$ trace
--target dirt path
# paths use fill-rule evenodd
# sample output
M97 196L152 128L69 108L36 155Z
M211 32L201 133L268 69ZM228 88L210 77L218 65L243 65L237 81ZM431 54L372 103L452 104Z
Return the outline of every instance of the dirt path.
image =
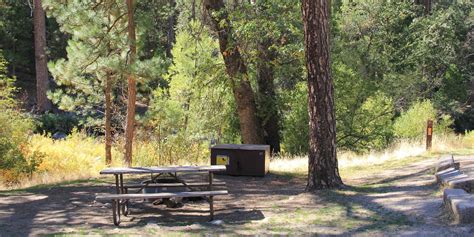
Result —
M443 206L442 195L438 188L433 175L433 168L436 161L432 159L419 162L400 169L389 170L384 172L377 177L367 180L369 184L373 184L376 187L366 195L359 195L358 198L365 199L369 202L382 206L386 210L400 213L408 217L411 224L405 228L400 229L397 233L402 235L425 236L474 236L474 226L464 225L450 225L451 221Z
M302 176L269 175L264 178L219 176L220 180L226 180L230 195L216 198L216 219L223 220L225 224L215 225L208 223L208 206L205 202L187 203L184 208L170 209L145 203L138 203L133 206L131 215L123 219L119 229L112 224L110 205L94 202L95 193L113 193L112 187L103 180L75 183L47 188L40 188L17 192L0 192L0 236L23 235L35 235L57 233L96 234L164 235L170 232L177 233L274 234L311 234L342 235L346 234L365 235L404 235L421 236L425 235L446 236L474 236L474 226L451 225L448 217L444 214L440 194L434 182L432 168L435 161L430 159L407 166L383 171L375 170L373 175L366 177L354 177L344 181L348 185L347 189L336 191L326 191L313 194L303 193L305 182Z

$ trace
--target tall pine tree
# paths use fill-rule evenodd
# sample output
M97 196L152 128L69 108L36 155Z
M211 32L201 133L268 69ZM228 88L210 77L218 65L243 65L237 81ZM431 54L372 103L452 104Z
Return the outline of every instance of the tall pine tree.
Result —
M327 1L323 0L303 0L302 5L302 9L305 38L305 48L308 88L309 133L309 160L308 181L306 189L310 191L318 189L322 189L338 187L342 185L342 181L339 174L336 150L336 122L334 106L334 90L330 68L330 59L329 40L330 36L328 15L329 11L329 5Z

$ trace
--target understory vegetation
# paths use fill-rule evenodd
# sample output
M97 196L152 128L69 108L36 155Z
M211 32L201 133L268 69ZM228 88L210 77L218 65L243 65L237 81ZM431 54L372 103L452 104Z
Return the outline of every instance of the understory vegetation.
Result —
M127 76L132 73L137 78L137 117L132 166L209 164L209 146L218 143L242 143L235 83L227 74L217 35L210 29L208 21L199 11L200 1L136 1L137 48L137 62L130 66L127 44L125 7L123 1L76 1L44 0L43 6L47 14L48 64L52 85L47 93L54 108L43 114L36 113L28 98L22 99L32 81L34 68L33 38L31 16L27 1L0 0L0 136L0 183L6 187L98 176L98 171L106 167L105 156L106 87L110 84L111 108L112 166L122 166L126 112ZM400 151L414 156L423 151L427 119L434 122L433 152L472 151L474 144L473 74L474 70L474 15L471 1L436 1L429 14L425 14L422 6L411 1L331 1L331 66L334 88L338 156L343 167L360 162L372 164L399 156ZM308 152L308 110L303 31L300 6L293 0L242 1L235 6L228 4L230 23L234 32L232 36L242 55L261 127L267 143L275 133L280 149L273 161L275 166L290 167L293 162L303 162Z
M97 177L99 177L99 171L106 168L103 141L91 137L84 133L75 131L64 140L53 140L48 137L40 135L33 135L30 139L28 145L28 154L35 154L37 159L33 167L34 173L17 176L7 172L1 177L4 189L6 184L13 188L26 187L34 185ZM434 137L432 150L427 152L423 140L399 140L392 143L386 150L374 151L363 154L347 151L338 152L339 167L343 178L351 176L354 172L361 173L361 167L374 167L378 165L383 165L390 169L390 162L396 162L411 157L436 156L440 154L468 155L474 153L474 133L470 132L464 136L450 134ZM135 146L134 166L175 165L204 165L209 164L210 153L208 147L203 145L199 142L187 145L186 149L178 149L174 147L183 143L161 144L150 141L146 142L140 141ZM270 169L271 173L294 175L306 175L308 162L307 156L276 156L271 159ZM120 144L113 147L112 153L115 157L122 154ZM113 166L123 166L122 161L114 161ZM369 169L364 169L369 176L373 172Z

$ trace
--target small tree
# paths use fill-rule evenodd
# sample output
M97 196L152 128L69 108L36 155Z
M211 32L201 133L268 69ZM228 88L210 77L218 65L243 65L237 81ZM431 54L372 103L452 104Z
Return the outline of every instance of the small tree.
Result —
M105 145L106 163L111 165L112 157L111 151L112 141L112 114L114 79L120 77L122 73L121 65L125 64L125 53L123 49L125 45L125 38L121 32L122 28L126 25L126 19L120 4L113 1L104 1L99 4L71 2L67 4L60 4L53 0L49 0L46 5L52 15L56 17L62 26L62 30L72 35L72 39L68 43L68 60L61 59L50 64L50 69L60 88L53 93L53 100L58 104L60 109L77 112L87 119L84 123L94 126L101 126L102 122L97 120L105 117ZM78 14L69 14L73 11Z
M131 167L132 161L132 147L134 135L135 127L136 89L136 79L134 73L130 70L127 75L128 87L127 110L126 124L125 137L125 147L124 160L127 165ZM128 34L128 45L129 49L127 62L130 67L135 63L137 51L136 44L136 38L134 16L134 0L126 0L127 10L128 22L127 26Z

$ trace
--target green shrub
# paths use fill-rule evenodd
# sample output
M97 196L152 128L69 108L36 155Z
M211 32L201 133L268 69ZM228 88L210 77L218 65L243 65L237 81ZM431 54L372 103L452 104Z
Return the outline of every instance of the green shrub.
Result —
M336 94L336 102L337 144L338 148L359 152L363 152L371 150L378 150L386 147L390 142L393 136L392 117L393 119L393 104L392 99L380 92L377 92L367 98L360 98L354 99L355 96L345 93ZM308 151L308 124L307 95L306 82L302 82L297 85L295 90L284 95L284 101L287 101L283 121L283 143L282 141L283 152L293 155L305 155ZM340 85L339 89L345 85ZM360 104L357 100L361 100Z
M415 102L407 111L401 113L401 116L396 119L394 125L394 130L395 136L399 138L403 138L414 139L424 137L427 123L427 120L433 120L433 130L434 134L440 134L447 133L451 131L450 127L453 122L452 118L448 115L443 115L437 116L437 111L434 107L430 100L426 100L422 101Z
M58 132L66 134L70 134L73 129L79 125L79 122L75 116L69 113L61 114L46 113L39 116L35 119L35 132L43 134L53 134Z
M308 123L309 121L307 103L307 88L305 82L301 82L296 85L296 89L287 93L288 94L283 95L283 101L287 101L285 110L287 111L283 115L283 128L282 133L283 137L282 146L282 152L294 155L306 155L309 149L308 137L309 139L308 130Z
M345 111L345 113L336 113L337 121L337 144L340 148L357 152L367 152L371 150L379 150L388 146L393 135L393 131L392 120L394 112L392 100L383 93L378 92L367 98L361 105L361 106L353 111Z
M6 76L6 63L0 53L0 111L1 109L0 118L0 182L8 185L16 183L25 175L31 175L38 165L41 159L41 155L37 153L29 154L27 147L28 141L28 135L32 128L32 123L31 119L21 112L17 107L13 95L16 90L13 85L14 79Z

